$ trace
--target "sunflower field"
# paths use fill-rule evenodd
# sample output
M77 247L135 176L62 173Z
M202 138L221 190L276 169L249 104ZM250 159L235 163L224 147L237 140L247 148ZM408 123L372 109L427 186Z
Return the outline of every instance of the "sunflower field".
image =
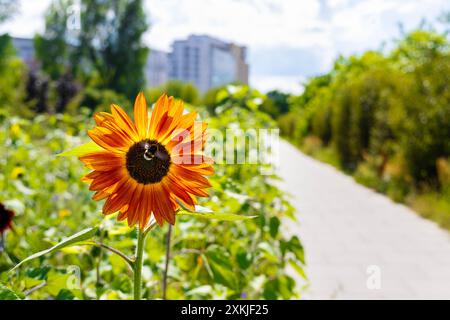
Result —
M116 215L103 216L101 212L102 202L92 201L92 193L80 178L89 172L75 156L59 157L60 153L88 142L87 130L94 126L91 109L81 107L75 112L37 114L26 109L26 104L18 105L20 97L11 97L11 104L0 101L0 136L2 151L0 178L1 202L15 213L12 228L4 233L3 246L0 256L0 299L132 299L133 284L130 277L132 270L121 257L105 249L102 245L116 248L132 258L136 244L137 230L129 227L125 222L116 222ZM212 213L178 216L168 244L168 224L150 231L144 250L142 275L143 281L142 298L149 299L286 299L300 297L295 279L303 278L303 248L298 238L282 236L285 219L294 219L293 210L286 196L275 185L275 175L261 175L257 165L222 165L215 165L215 173L210 179L209 197L200 199L201 208L207 208ZM212 128L223 130L231 126L235 128L270 128L276 126L271 118L258 110L264 98L261 94L247 87L227 87L218 92L213 106L208 108L190 105L186 108L198 111L202 119ZM44 250L42 254L13 269L23 259ZM66 239L81 231L82 235L73 243ZM100 104L95 111L109 111L106 106ZM131 103L123 106L130 115ZM64 244L47 250L59 242Z

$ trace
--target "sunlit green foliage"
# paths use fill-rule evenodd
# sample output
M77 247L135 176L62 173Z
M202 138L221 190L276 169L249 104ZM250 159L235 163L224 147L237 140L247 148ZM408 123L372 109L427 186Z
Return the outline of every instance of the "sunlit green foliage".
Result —
M125 96L129 99L133 99L136 92L145 88L144 68L147 59L148 49L142 44L142 36L149 26L143 7L142 0L135 1L125 0L115 1L113 6L108 2L100 0L79 1L80 7L76 9L72 6L76 3L71 0L53 0L46 15L45 32L35 37L36 56L41 63L43 71L50 75L54 81L67 72L75 74L77 79L85 85L114 91Z
M23 62L16 57L14 47L13 47L11 38L7 35L0 35L0 104L1 102L0 113L4 110L18 109L20 103L24 97L24 93L23 89L25 85L23 80L26 71ZM10 71L14 69L14 73Z
M160 95L164 93L170 96L173 96L186 102L192 104L197 104L199 101L199 93L197 88L191 83L185 83L181 81L175 80L171 80L161 86L147 89L147 96L154 102Z
M54 80L56 80L64 74L71 66L70 55L73 48L71 48L68 42L69 36L68 23L69 15L71 14L69 7L75 3L71 0L58 0L52 2L49 7L45 19L45 30L42 35L38 34L34 36L34 45L36 57L41 64L41 69Z
M391 51L385 54L369 51L359 56L340 57L328 74L312 79L306 84L304 93L298 97L291 98L291 113L278 119L282 132L306 151L318 156L325 155L322 149L327 150L327 161L336 164L343 169L354 174L357 180L379 191L389 194L393 199L413 204L415 194L434 190L439 193L444 187L438 178L438 168L437 163L439 159L450 159L450 91L448 87L450 70L450 43L447 37L434 31L416 30L402 38ZM450 222L450 211L444 214ZM438 212L447 206L439 206Z
M289 104L288 100L290 95L277 90L273 90L266 94L266 98L261 106L261 110L269 114L276 119L281 115L286 114L289 110Z
M17 263L32 254L49 248L59 241L88 227L99 226L98 231L92 240L110 245L132 256L136 242L136 231L115 220L115 216L103 217L101 213L102 204L91 200L92 194L79 178L88 171L76 157L58 157L57 154L89 141L86 132L95 125L89 110L82 108L76 112L51 115L45 114L29 117L18 117L15 112L1 108L0 141L8 156L0 158L0 176L1 202L15 211L14 230L6 233L5 252L0 253L0 298L63 299L127 299L131 297L132 286L129 267L121 258L88 243L60 248L26 262L13 272L8 271ZM167 299L198 299L225 298L248 299L298 297L298 290L294 278L285 271L288 267L303 276L303 248L298 238L283 236L283 226L286 218L293 218L293 210L286 197L274 184L275 176L262 176L258 165L233 165L217 164L211 182L210 198L201 200L201 204L218 214L235 214L246 217L257 216L251 219L230 221L179 216L172 235L172 253L169 265ZM215 104L216 116L211 118L203 107L199 109L203 120L207 121L210 127L224 130L230 126L241 128L275 127L273 120L266 114L259 112L263 95L246 87L230 87L219 92L220 100ZM166 227L156 228L150 233L145 251L143 275L144 287L143 298L162 298L162 283L165 261ZM106 93L101 93L105 100L114 99ZM96 110L107 110L107 106L99 105ZM130 110L130 102L122 107Z

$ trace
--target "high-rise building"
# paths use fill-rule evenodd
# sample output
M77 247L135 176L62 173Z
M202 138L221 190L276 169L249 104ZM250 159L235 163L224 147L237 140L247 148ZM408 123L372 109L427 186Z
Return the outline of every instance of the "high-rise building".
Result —
M160 50L150 49L145 69L145 73L147 86L154 87L160 86L165 83L169 80L169 60L168 53Z
M173 51L169 53L151 48L145 68L145 74L147 86L152 87L160 86L171 79L192 83L203 93L211 88L234 82L248 84L249 67L246 61L246 47L227 42L205 35L191 35L185 40L179 40L174 42L172 46ZM33 39L17 38L13 38L13 43L19 55L28 66L33 69L38 68L38 64L35 58L34 51Z
M208 91L208 89L233 82L238 82L248 84L248 65L246 62L246 48L204 35L190 35L188 39L175 41L172 46L173 51L169 54L170 64L170 78L193 83L202 92Z

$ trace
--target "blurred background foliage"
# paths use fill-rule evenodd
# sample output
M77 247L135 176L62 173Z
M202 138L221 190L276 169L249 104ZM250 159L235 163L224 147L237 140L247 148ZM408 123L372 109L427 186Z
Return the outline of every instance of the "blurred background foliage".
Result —
M104 218L101 213L101 204L91 200L92 194L80 179L87 171L78 159L56 157L58 153L89 141L86 131L94 126L93 111L108 111L111 103L119 104L131 112L133 98L139 90L145 90L150 105L164 92L187 101L189 109L196 109L211 127L224 130L231 125L237 128L276 127L276 122L260 110L264 101L259 93L246 87L222 87L202 97L193 85L173 81L160 88L145 88L142 74L147 50L142 44L141 37L149 24L142 10L142 1L116 0L113 6L104 1L82 1L80 33L71 34L67 28L67 16L60 14L72 4L71 0L54 0L47 13L44 33L35 36L34 44L41 68L28 69L16 55L9 35L0 36L0 137L2 152L0 178L1 202L16 213L13 230L6 231L0 256L0 298L57 299L126 299L131 297L130 269L120 258L96 247L84 245L68 247L30 262L12 273L8 271L18 262L31 254L47 248L66 237L90 226L99 226L95 240L117 248L132 256L136 240L136 231L110 217ZM282 234L282 219L294 219L293 210L286 197L275 185L276 176L262 176L257 165L217 165L210 197L200 203L218 213L233 213L257 218L240 221L222 221L180 216L173 231L166 295L170 299L209 299L213 298L260 299L294 298L300 295L292 272L303 276L303 247L297 237L287 237ZM144 265L145 298L161 298L166 258L166 227L153 230L148 240ZM104 15L107 5L113 14ZM208 106L202 107L204 98Z
M289 112L277 118L282 134L307 153L331 164L354 176L357 181L388 195L396 201L405 202L427 217L432 218L446 228L450 228L450 183L448 176L450 165L450 45L447 33L440 33L431 27L423 27L402 36L388 53L370 51L357 56L339 57L330 73L310 79L306 84L302 95L289 97L290 107Z
M58 153L87 141L86 130L94 125L89 108L80 108L77 114L41 114L28 119L3 111L0 138L7 154L1 161L0 187L2 191L2 201L17 214L14 223L14 230L6 234L5 249L0 258L0 280L19 297L68 299L73 298L96 299L114 299L130 298L131 292L130 269L120 258L89 246L68 247L56 253L42 257L23 266L15 273L7 273L13 265L30 254L47 248L63 238L89 226L100 225L96 240L117 248L132 256L137 232L111 217L103 219L100 204L91 200L92 194L79 178L88 171L77 159L56 157ZM294 219L293 210L286 197L274 184L276 177L261 175L257 165L217 165L210 197L200 203L216 212L255 216L257 218L241 221L220 221L189 217L179 217L173 231L172 242L172 257L170 261L167 295L168 299L193 298L255 298L297 298L299 293L293 276L285 270L289 269L303 276L303 247L297 237L285 237L282 233L282 219ZM276 125L270 117L253 109L260 100L258 94L245 87L230 87L231 92L225 89L221 92L222 99L217 102L217 109L221 109L219 116L208 118L208 112L203 108L198 109L210 127L224 130L232 125L238 128L270 127ZM165 245L167 226L153 230L148 241L144 266L145 298L162 298L161 286L164 270L166 249ZM73 277L72 269L79 270L82 281L80 289L68 289L67 284Z
M100 225L96 240L118 248L131 255L134 249L136 232L112 217L102 218L100 204L91 200L92 193L79 180L87 171L76 158L60 158L55 155L88 141L86 131L94 125L93 111L108 111L110 103L120 104L130 112L133 99L139 90L144 90L150 104L163 92L184 100L213 128L280 128L284 137L312 156L329 163L354 176L357 181L410 205L422 214L450 229L450 92L449 88L450 58L448 34L423 27L400 37L389 52L369 52L356 56L338 58L330 72L310 79L304 85L304 93L297 95L274 91L263 94L246 86L231 85L215 88L201 95L192 84L171 81L158 88L145 88L143 68L148 51L142 43L142 35L149 25L142 9L142 1L117 0L109 15L105 15L106 2L101 0L82 1L80 33L71 33L67 28L67 19L58 8L71 6L71 0L56 0L48 10L44 33L35 36L34 43L41 69L29 69L16 55L9 35L0 35L0 136L2 157L0 161L0 201L15 212L14 229L5 233L4 250L0 254L0 298L63 299L125 299L131 297L130 271L125 263L114 255L91 246L70 247L28 263L13 273L7 271L19 261L88 226ZM257 165L216 165L216 173L212 179L211 197L200 203L216 212L258 216L251 220L228 222L180 217L173 231L167 293L169 299L198 298L285 299L299 297L297 280L304 277L303 247L298 237L286 237L283 232L284 219L294 219L294 213L286 195L276 187L276 176L262 176ZM153 231L148 240L144 268L145 298L161 298L166 249L166 228ZM0 24L16 12L14 1L0 0Z

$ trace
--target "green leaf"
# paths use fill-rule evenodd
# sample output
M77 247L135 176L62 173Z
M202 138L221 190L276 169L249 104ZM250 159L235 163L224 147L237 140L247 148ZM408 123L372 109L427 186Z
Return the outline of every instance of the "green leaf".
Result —
M280 220L276 217L271 217L269 223L269 231L272 238L276 238L276 236L277 236L280 224Z
M292 259L289 259L289 264L303 279L307 279L307 277L303 268L297 262Z
M226 286L235 290L237 286L237 274L234 272L232 263L231 262L231 258L228 253L225 249L217 245L211 245L208 249L205 255L211 269L213 276L215 282Z
M305 263L304 256L304 249L302 245L297 236L295 236L291 238L289 242L289 248L291 252L293 252L297 259L303 264Z
M76 291L80 291L79 288L79 279L77 275L73 273L60 273L55 271L51 271L48 275L47 281L45 287L47 292L54 296L59 300L64 299L69 299L67 292L68 290L74 298Z
M0 285L0 300L19 300L20 298L14 291L5 286L1 284Z
M216 95L216 103L219 104L223 102L223 100L227 99L229 96L228 91L227 89L223 89L219 91Z
M40 280L45 280L47 276L47 275L51 268L48 266L44 266L46 267L32 268L28 269L25 273L27 277L34 278Z
M42 256L53 252L66 247L85 241L93 237L97 231L98 227L91 227L93 228L88 228L81 231L63 240L57 244L50 248L39 252L32 255L26 258L16 265L11 271L13 271L24 263Z
M263 296L265 299L274 300L280 298L287 299L293 296L295 288L295 282L292 278L285 275L282 275L265 283L264 287Z
M73 300L75 299L75 295L69 290L65 289L61 289L55 299L58 300Z
M62 157L68 157L75 156L77 157L82 156L87 154L104 150L104 149L95 143L95 142L92 141L76 147L70 150L57 154L57 156Z
M257 217L255 216L247 216L228 213L215 213L213 212L209 209L205 207L199 206L195 206L195 212L191 211L184 207L183 208L182 210L178 211L177 215L184 216L193 216L208 219L212 219L224 221L237 221L251 219Z
M252 258L251 254L247 252L242 248L236 255L236 259L240 267L245 270L246 269L251 265L253 259Z

